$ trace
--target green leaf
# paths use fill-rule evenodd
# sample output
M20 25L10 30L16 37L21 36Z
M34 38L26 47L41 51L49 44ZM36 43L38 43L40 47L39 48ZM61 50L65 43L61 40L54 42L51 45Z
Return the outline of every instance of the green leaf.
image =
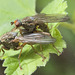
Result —
M46 6L41 12L41 13L52 14L57 14L64 13L66 8L67 8L67 2L63 0L54 0Z
M26 45L23 49L20 59L20 63L21 63L22 70L20 70L18 59L18 57L20 50L16 51L11 50L7 51L5 51L5 54L3 58L5 59L4 63L3 64L4 67L7 67L5 71L6 75L31 75L37 68L37 67L41 66L45 66L49 59L50 58L49 53L54 53L58 55L59 55L59 52L50 44L46 44L48 45L42 45L43 50L41 53L40 48L40 46L38 45L34 45L34 47L38 53L42 54L43 52L43 54L46 58L44 62L42 60L43 58L35 53L32 48L28 45ZM0 25L0 35L4 34L4 33L9 31L13 28L10 24L11 21L16 19L20 19L24 17L34 15L36 13L35 10L35 0L12 0L14 1L8 0L5 3L5 0L0 0L0 16L1 14L0 20L1 18ZM42 11L41 13L52 14L57 13L61 14L59 13L65 13L65 10L67 7L66 1L62 0L54 0L46 6ZM56 40L56 42L54 44L59 51L62 52L63 52L63 48L66 48L66 45L64 40L62 40L62 37L58 29L57 30L57 26L60 24L56 23L52 23L48 25L50 29L51 27L52 24L53 26L51 30L50 30L51 34Z
M49 51L47 51L47 47L44 51L43 49L44 56L46 57L46 60L43 62L41 57L35 53L34 52L31 47L30 49L29 47L29 50L28 50L23 53L22 54L20 59L21 63L21 66L23 70L20 70L18 60L17 56L18 58L18 55L14 56L15 57L10 57L6 58L4 64L2 65L8 68L5 70L5 73L7 73L7 75L23 75L21 74L27 75L31 75L37 68L37 66L45 66L47 62L49 59ZM39 45L36 49L38 48L39 50ZM40 53L40 50L37 51Z

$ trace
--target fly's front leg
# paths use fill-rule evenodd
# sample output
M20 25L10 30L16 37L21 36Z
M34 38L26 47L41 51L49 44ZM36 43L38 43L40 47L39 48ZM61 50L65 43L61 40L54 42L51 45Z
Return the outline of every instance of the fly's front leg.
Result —
M39 53L34 49L33 45L30 44L35 53L42 57L43 58L42 62L43 61L47 58L44 56L42 56L44 55Z
M21 35L23 36L23 35L28 33L29 32L25 29L19 29Z
M24 35L22 33L22 29L19 29L21 35Z
M15 31L16 29L16 28L15 26L12 30L11 28L11 32Z
M4 46L2 46L0 50L0 53L2 50L3 53L0 57L2 57L4 55L5 51L3 50Z

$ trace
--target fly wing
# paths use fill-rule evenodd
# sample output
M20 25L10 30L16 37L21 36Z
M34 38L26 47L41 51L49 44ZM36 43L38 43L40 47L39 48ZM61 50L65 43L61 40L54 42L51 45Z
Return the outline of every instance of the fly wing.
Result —
M47 23L51 23L60 22L64 22L69 20L69 16L65 14L38 14L29 18L33 19L31 20L43 21L41 22Z
M28 43L37 44L35 43L40 44L47 44L52 43L56 41L57 40L53 38L52 39L50 35L39 33L31 33L33 34L29 34L24 36L19 36L14 39L19 40L19 42L26 43Z

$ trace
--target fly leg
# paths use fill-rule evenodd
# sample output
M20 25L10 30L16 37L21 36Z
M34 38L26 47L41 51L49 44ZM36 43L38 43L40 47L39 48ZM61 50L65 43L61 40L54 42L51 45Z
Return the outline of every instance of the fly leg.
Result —
M44 27L45 30L42 31L47 32L48 32L52 38L53 38L50 32L50 30L51 30L53 26L51 24L51 28L48 28L48 23L44 24L45 29Z
M15 31L16 29L16 28L15 26L12 30L11 28L11 32Z
M49 24L41 23L39 24L39 28L45 32L48 32L49 34L49 30L48 25Z
M30 33L29 31L25 29L20 29L19 27L19 31L22 36L25 34Z
M4 55L5 51L3 50L4 46L2 46L0 50L0 53L2 50L3 53L0 57L2 57Z
M41 51L43 51L42 46L42 44L40 44L40 50L43 56L43 52ZM47 58L45 57L46 58L41 61L43 61Z
M23 29L19 29L21 35L23 36Z
M17 48L17 49L21 49L20 53L18 57L19 65L19 66L22 71L22 68L20 64L20 58L22 51L23 47L27 44L25 43L22 44L22 45Z
M54 44L52 44L52 45L57 51L61 56L61 52L58 50Z
M42 57L43 58L42 62L43 61L47 58L42 55L43 54L38 53L34 48L33 45L30 44L35 53Z
M43 55L43 53L42 50L43 52L42 45L42 44L40 44L40 50Z

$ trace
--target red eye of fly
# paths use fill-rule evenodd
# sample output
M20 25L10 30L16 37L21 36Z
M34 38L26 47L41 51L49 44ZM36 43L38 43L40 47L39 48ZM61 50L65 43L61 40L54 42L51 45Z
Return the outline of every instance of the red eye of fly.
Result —
M19 27L21 25L21 21L19 20L15 20L14 23L16 27Z
M15 24L18 20L15 20L14 23Z
M11 25L15 24L16 28L21 26L22 25L21 21L17 19L18 20L16 20L13 22L11 22Z

